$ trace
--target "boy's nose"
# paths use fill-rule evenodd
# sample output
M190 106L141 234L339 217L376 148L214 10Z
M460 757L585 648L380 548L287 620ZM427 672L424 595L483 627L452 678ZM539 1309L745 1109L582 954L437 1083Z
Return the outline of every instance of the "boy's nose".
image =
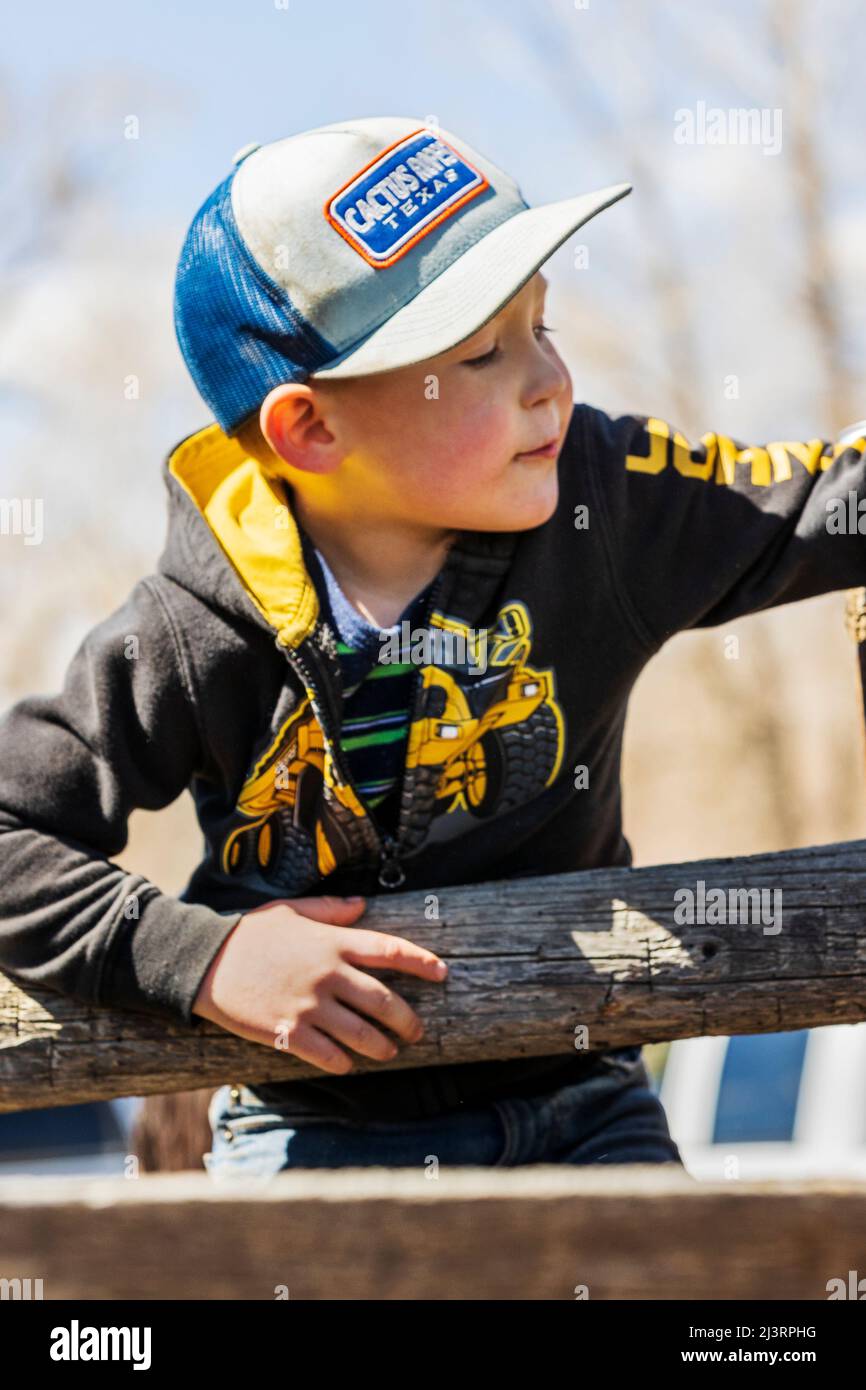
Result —
M557 398L565 392L571 390L571 378L561 358L545 353L541 361L535 360L524 395L524 404L531 406Z

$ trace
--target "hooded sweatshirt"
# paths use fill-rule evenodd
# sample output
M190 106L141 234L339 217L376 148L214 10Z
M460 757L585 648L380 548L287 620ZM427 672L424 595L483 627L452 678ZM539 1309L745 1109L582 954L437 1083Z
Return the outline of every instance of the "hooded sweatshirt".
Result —
M632 863L621 817L620 758L628 695L647 662L676 631L719 626L751 612L866 582L865 422L835 439L745 444L710 432L693 444L664 420L577 404L558 461L559 501L548 522L523 532L460 532L426 600L427 637L412 653L417 666L396 834L379 825L355 788L339 742L342 694L336 638L311 579L288 487L213 424L180 441L163 462L169 528L155 570L137 582L124 602L86 635L70 661L60 693L21 698L0 720L0 967L23 984L48 987L84 1002L195 1024L192 1005L211 961L244 912L277 898L314 894L375 894ZM507 1094L529 1094L584 1078L598 1063L640 1053L636 1048L352 1074L273 1083L255 1089L299 1114L408 1119ZM188 788L204 838L202 858L177 898L111 860L125 847L131 810L164 808Z

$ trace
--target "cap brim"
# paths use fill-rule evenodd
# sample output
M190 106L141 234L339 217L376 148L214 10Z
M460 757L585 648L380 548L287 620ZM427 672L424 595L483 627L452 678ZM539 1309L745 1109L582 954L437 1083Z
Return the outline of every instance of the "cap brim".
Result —
M476 332L512 298L559 246L588 220L632 191L632 185L625 183L546 205L525 209L503 222L474 245L355 348L346 351L335 362L312 373L310 379L351 377L373 374L407 366L445 352Z

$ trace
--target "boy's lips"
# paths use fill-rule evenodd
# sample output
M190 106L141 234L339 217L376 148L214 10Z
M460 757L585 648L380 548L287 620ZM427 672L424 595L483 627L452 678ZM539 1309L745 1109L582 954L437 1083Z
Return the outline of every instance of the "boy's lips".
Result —
M517 458L538 458L553 457L557 454L560 444L559 435L545 444L534 450L521 453L515 456Z

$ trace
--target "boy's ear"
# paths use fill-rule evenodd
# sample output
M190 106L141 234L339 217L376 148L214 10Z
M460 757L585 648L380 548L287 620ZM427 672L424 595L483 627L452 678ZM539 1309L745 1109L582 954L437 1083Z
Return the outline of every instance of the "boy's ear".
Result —
M259 414L259 424L261 435L272 453L291 465L304 471L315 473L329 473L337 467L339 460L335 438L326 423L317 393L305 384L288 383L273 389L263 401Z

